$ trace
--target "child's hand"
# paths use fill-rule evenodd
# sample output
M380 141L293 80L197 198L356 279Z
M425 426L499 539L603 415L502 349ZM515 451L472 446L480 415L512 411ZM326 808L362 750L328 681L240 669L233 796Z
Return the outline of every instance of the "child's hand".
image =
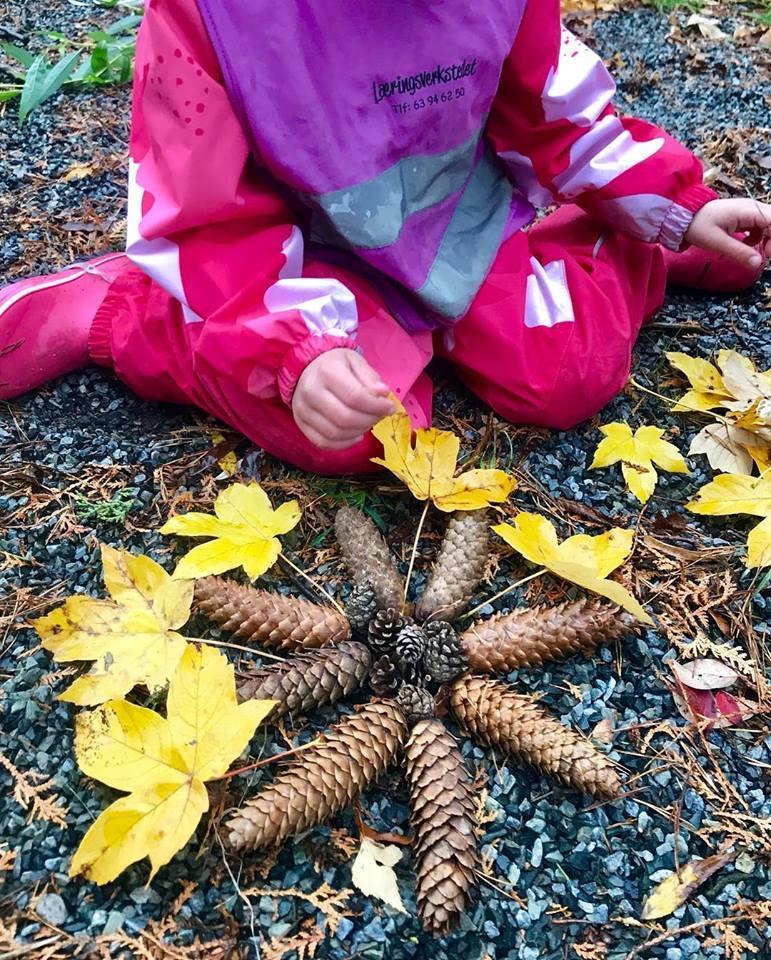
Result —
M771 259L771 205L747 199L719 199L708 202L696 214L685 236L687 242L701 248L722 254L742 264L750 269L758 269L764 259ZM745 242L734 237L738 233L748 234Z
M306 367L297 383L292 402L292 412L298 427L313 444L323 449L345 449L356 443L376 423L393 412L394 404L388 397L390 390L363 357L353 350L340 348L325 352Z

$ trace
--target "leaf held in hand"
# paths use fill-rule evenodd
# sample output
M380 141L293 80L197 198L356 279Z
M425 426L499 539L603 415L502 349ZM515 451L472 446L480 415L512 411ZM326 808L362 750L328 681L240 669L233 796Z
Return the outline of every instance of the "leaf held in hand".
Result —
M698 887L735 857L735 852L727 850L701 860L694 860L683 867L678 873L674 873L658 884L644 902L641 916L643 920L653 920L668 916L684 903Z
M364 836L352 867L352 883L365 895L379 899L398 912L407 913L400 894L396 875L393 868L401 859L402 853L396 845L381 845Z
M554 526L544 516L528 513L520 513L513 522L496 525L492 529L510 545L532 563L542 566L561 577L609 599L646 623L653 622L637 600L619 583L606 579L632 552L634 531L614 528L602 535L592 536L581 534L573 536L559 544Z
M477 510L492 503L505 501L516 486L516 481L500 469L473 469L455 476L460 445L459 439L453 433L436 429L419 429L413 434L408 414L401 409L373 426L372 433L383 445L383 458L372 458L374 462L387 468L404 482L414 497L420 500L430 499L439 509L447 512Z
M65 604L34 622L44 648L59 662L96 660L90 671L73 682L59 699L82 705L95 705L124 695L136 685L143 685L152 690L165 684L173 673L185 649L186 640L176 632L189 619L193 593L193 584L173 581L163 568L148 557L137 556L102 545L102 555L105 585L113 599L102 600L80 595L69 597Z
M108 883L132 863L149 856L152 876L188 842L209 802L204 781L222 776L247 745L255 731L273 707L275 700L252 700L237 705L233 667L222 654L210 648L188 645L172 678L168 691L166 719L146 708L118 699L77 717L75 749L79 767L88 775L114 788L131 792L106 808L84 836L72 860L70 876L81 874L98 884Z
M281 551L281 545L278 536L289 532L300 520L301 510L296 500L285 502L274 510L265 491L256 483L248 485L236 483L219 493L214 505L214 515L197 512L190 512L170 518L161 529L162 533L194 537L210 537L209 542L196 546L181 559L172 575L174 579L194 579L213 574L219 574L242 566L249 577L255 579L267 571L276 561Z
M658 476L654 464L669 472L688 473L688 467L676 446L662 438L664 431L654 426L642 426L633 433L627 423L614 422L600 428L605 437L598 446L590 468L606 467L621 462L623 476L631 492L643 503L649 499L655 488Z

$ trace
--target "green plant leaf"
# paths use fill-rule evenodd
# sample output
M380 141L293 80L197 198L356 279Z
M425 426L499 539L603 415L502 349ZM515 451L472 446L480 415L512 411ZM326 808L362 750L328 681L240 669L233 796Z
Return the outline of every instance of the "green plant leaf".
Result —
M21 89L17 90L6 90L0 91L0 103L8 101L20 95L21 93Z
M17 61L26 68L29 68L35 60L35 55L28 51L11 43L0 41L0 47L7 56Z
M76 51L66 55L50 68L43 54L39 55L30 67L27 74L21 96L19 107L19 124L22 125L31 111L57 92L73 71L81 54Z
M142 22L142 16L135 14L128 14L106 28L106 33L112 36L116 36L127 33L133 32L136 27Z

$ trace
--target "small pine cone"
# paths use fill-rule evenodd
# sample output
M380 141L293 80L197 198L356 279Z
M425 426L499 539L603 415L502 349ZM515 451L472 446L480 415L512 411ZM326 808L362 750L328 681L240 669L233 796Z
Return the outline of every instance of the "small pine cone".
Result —
M583 599L575 602L566 602L553 607L540 607L520 609L477 622L464 632L460 639L469 661L470 671L478 673L506 673L522 667L538 666L547 661L580 653L588 655L601 643L609 643L624 636L635 629L637 622L634 617L615 606L595 599Z
M440 684L449 682L464 673L468 667L467 657L460 643L460 639L454 629L449 623L441 621L433 621L425 625L426 643L423 659L423 667L427 680Z
M287 714L301 715L315 708L336 702L360 687L367 677L371 664L370 650L362 644L345 640L339 646L306 651L282 663L252 671L237 683L239 700L258 699L272 699L278 701L269 716L272 720Z
M621 782L612 762L588 741L547 713L533 698L514 693L506 684L480 677L467 677L456 680L450 687L450 702L452 711L464 733L481 744L498 747L504 752L526 761L541 771L588 794L602 798L614 798L621 792Z
M468 512L459 512L453 515L448 524L442 544L425 589L416 606L416 617L421 621L434 617L450 622L466 609L484 573L489 555L489 516L486 509Z
M378 653L385 653L393 650L401 631L410 621L406 618L402 617L397 608L388 608L384 610L379 610L369 624L367 641L372 650Z
M349 805L384 773L394 761L407 736L407 724L401 712L393 702L368 703L357 713L347 716L321 736L320 743L305 750L265 788L228 821L228 841L234 849L253 849L282 844L288 837L319 825Z
M418 911L423 928L436 936L444 936L451 932L468 906L475 883L475 872L478 862L475 828L475 806L471 779L455 740L439 719L421 720L413 729L406 748L406 773L410 792L411 820L415 836L413 845L416 862Z
M426 642L426 638L423 628L412 623L408 623L400 630L395 647L395 654L401 666L408 670L417 666L422 660Z
M378 611L378 601L373 588L369 582L361 582L355 584L346 604L345 609L352 630L357 636L366 638L370 622Z
M369 687L376 696L391 697L396 694L403 682L403 677L398 665L393 657L388 654L384 654L372 665L369 675Z
M425 687L411 684L403 684L396 697L396 701L408 721L412 723L434 717L435 713L434 697Z
M357 583L370 582L381 608L400 606L403 593L403 582L387 544L372 521L361 512L351 507L342 507L337 512L335 522L336 537L352 577Z
M210 576L195 582L195 606L213 622L222 626L237 637L259 645L289 650L335 645L350 638L350 628L347 619L334 609L314 604L304 599L276 594L215 576Z

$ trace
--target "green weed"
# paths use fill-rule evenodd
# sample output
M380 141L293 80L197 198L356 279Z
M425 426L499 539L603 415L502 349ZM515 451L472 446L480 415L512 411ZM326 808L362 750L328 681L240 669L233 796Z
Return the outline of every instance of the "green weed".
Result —
M39 31L38 35L44 38L45 44L41 51L35 54L15 44L0 42L0 48L11 63L1 69L12 77L12 83L0 83L0 103L19 98L18 117L21 126L33 110L64 87L85 88L128 83L132 79L136 34L136 30L141 20L141 0L104 0L100 5L108 8L121 7L131 11L104 29L91 32L82 40L74 40L59 32Z

